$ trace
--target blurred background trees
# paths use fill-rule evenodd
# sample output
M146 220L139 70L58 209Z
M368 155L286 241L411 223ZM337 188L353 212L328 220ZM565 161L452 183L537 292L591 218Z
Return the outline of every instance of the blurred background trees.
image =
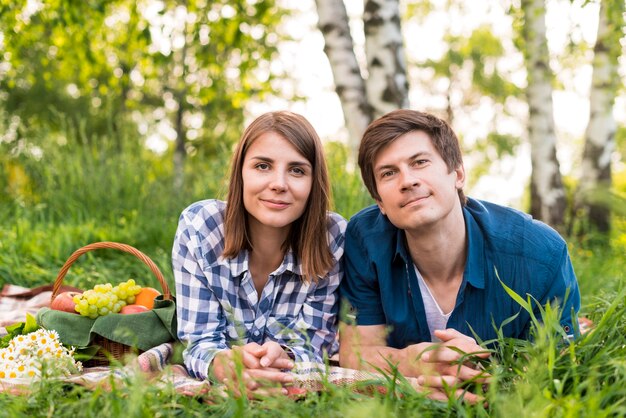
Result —
M217 195L222 191L232 143L237 140L247 120L263 111L308 100L291 84L296 76L284 62L283 45L300 42L294 31L317 32L326 58L317 61L316 68L328 68L346 126L328 139L344 139L327 145L333 166L337 207L346 217L369 201L351 171L361 134L371 120L395 108L408 107L433 112L450 121L462 140L472 180L469 193L492 180L491 195L507 191L507 178L528 177L526 201L514 203L568 235L600 237L603 244L623 241L626 174L623 163L626 114L624 87L624 1L515 0L477 4L454 0L319 0L303 2L284 0L170 0L0 1L0 186L7 219L28 213L53 222L75 219L128 223L146 213L160 221L142 229L146 239L166 240L171 228L160 232L158 222L167 222L192 199ZM589 101L589 123L584 135L561 131L555 122L557 92L573 91ZM545 15L555 9L568 11L561 18L566 38L563 48L555 49ZM595 23L597 39L589 41L571 16L578 12ZM485 14L477 19L474 11L482 7Z

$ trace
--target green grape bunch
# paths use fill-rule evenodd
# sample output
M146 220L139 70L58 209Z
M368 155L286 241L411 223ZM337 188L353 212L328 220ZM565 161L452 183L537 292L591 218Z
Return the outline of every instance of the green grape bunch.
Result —
M130 279L115 286L110 283L94 285L94 288L73 297L75 305L75 310L81 315L93 319L113 313L118 313L122 308L128 304L134 304L136 295L142 290L141 286L137 285L133 279Z

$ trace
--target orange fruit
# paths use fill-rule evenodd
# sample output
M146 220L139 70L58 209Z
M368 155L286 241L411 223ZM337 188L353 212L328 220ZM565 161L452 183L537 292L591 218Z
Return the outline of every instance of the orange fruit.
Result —
M152 309L154 305L154 299L161 294L158 290L150 287L143 287L140 292L136 295L134 304L144 306L149 309Z

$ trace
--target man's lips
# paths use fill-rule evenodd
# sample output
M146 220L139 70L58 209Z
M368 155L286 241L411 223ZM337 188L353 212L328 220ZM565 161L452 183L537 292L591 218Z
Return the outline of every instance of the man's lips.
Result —
M402 202L400 206L402 208L410 205L414 203L417 203L429 197L431 195L426 195L422 196L414 196Z

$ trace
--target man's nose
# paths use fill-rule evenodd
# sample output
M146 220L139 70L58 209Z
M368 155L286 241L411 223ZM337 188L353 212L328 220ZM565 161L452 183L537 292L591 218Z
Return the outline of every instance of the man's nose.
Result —
M418 185L419 185L420 181L419 177L415 171L408 168L400 170L400 180L401 190L408 190Z

